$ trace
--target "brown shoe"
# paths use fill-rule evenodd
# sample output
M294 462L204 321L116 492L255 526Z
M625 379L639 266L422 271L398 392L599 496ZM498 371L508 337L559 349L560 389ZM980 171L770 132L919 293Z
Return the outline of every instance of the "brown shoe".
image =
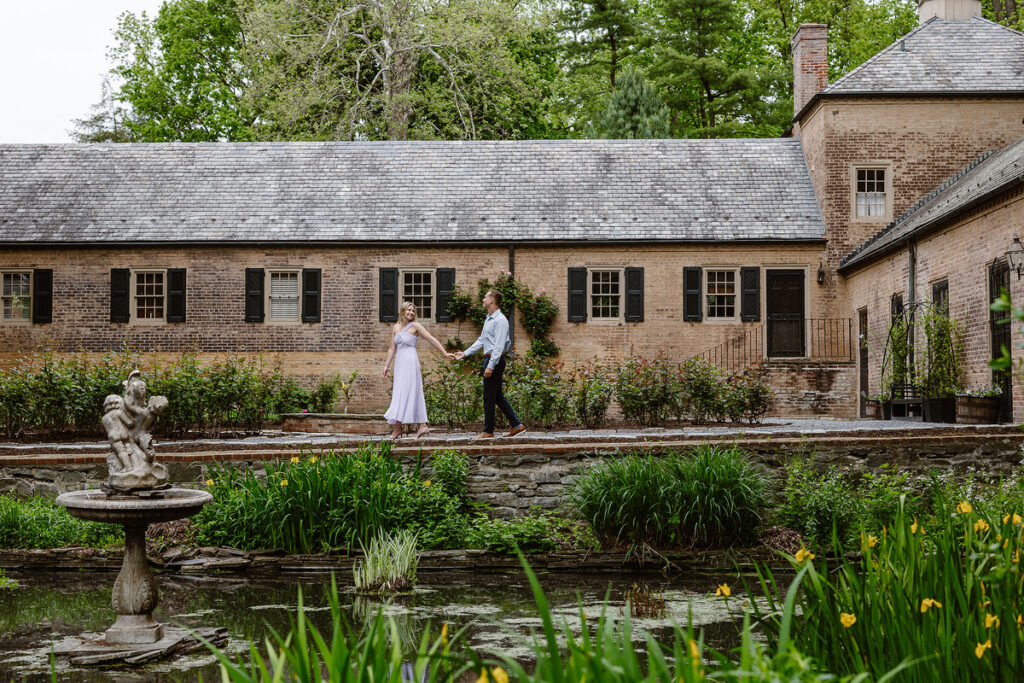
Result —
M477 439L486 439L493 438L494 434L490 432L482 432L480 433L473 438Z
M526 431L526 425L520 424L509 431L503 435L505 439L506 438L514 437L515 436Z

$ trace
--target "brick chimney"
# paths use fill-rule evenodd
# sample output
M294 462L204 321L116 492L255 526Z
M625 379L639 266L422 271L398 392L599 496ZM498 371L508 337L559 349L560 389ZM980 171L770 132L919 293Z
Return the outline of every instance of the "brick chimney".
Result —
M982 16L982 5L981 0L919 0L919 19L922 24L933 17L938 17L943 20L954 21L966 21L975 16Z
M793 91L794 115L800 112L814 95L826 87L828 71L827 56L827 24L803 24L798 29L792 41L791 47L793 59L794 78Z

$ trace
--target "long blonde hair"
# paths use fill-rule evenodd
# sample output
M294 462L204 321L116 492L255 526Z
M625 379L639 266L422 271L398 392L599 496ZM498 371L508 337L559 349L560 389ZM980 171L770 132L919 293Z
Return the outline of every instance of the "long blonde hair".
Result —
M400 308L400 322L405 321L404 314L408 308L412 307L414 312L414 316L413 323L418 316L417 315L416 308L414 303L410 301L403 301Z

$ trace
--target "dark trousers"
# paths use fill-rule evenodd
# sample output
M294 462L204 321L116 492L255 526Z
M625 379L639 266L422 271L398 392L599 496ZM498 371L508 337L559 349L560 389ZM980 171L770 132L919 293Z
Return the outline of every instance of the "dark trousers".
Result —
M483 377L484 432L493 433L495 425L495 405L502 411L511 427L519 426L520 422L513 409L503 392L503 375L507 359L503 355L494 368L490 377ZM482 376L491 358L485 356L481 372Z

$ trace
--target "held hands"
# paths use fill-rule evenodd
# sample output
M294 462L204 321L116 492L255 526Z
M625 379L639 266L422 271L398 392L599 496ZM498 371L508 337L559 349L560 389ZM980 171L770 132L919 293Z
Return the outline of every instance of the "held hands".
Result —
M464 359L465 355L462 351L458 351L454 353L450 356L456 360L460 360Z

